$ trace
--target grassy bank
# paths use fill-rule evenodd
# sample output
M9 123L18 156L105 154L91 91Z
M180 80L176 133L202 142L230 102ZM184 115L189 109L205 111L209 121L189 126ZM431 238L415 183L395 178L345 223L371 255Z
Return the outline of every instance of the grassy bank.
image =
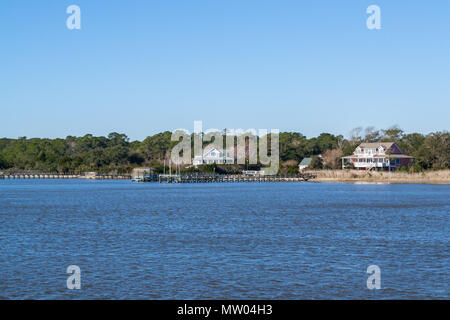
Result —
M356 170L318 170L316 171L307 171L315 174L318 177L313 181L324 182L356 182L360 181L367 182L402 183L419 183L442 184L450 184L450 170L426 171L417 173L395 172L368 172Z

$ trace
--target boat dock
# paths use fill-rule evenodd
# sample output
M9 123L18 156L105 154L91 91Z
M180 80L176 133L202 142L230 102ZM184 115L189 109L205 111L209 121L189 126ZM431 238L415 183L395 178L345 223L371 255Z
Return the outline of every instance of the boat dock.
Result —
M118 179L122 179L127 180L131 179L131 175L102 175L88 176L76 174L72 174L44 173L35 174L27 173L5 173L0 175L0 179L83 179L102 180L109 179L107 180Z
M232 182L304 182L316 178L315 175L308 173L303 173L296 175L279 175L273 176L257 175L253 176L238 174L210 174L192 173L170 174L151 174L142 176L138 178L134 178L130 175L125 174L119 175L104 175L100 174L94 175L72 174L44 173L0 173L0 179L76 179L99 180L131 180L137 182L181 183L206 183L223 182L221 183Z
M308 173L301 174L289 176L290 175L265 176L264 175L258 176L234 175L220 175L190 174L179 174L175 175L163 174L158 175L158 182L161 183L165 182L168 183L209 183L220 182L225 183L230 182L305 182L315 178L315 175Z

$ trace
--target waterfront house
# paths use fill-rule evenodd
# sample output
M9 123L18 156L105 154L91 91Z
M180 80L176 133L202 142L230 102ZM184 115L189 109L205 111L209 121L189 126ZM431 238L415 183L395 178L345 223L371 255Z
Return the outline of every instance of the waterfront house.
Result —
M348 167L348 163L352 163L356 169L365 170L369 170L373 169L377 170L394 171L401 167L408 167L413 161L414 157L409 156L404 154L397 144L393 142L378 142L374 143L361 143L354 151L353 155L345 157L342 157L342 169Z
M300 162L299 167L299 171L302 171L310 166L312 161L312 158L305 158Z
M194 156L193 163L195 166L205 164L234 164L234 148L229 148L224 151L213 144L210 144L204 148L202 156Z

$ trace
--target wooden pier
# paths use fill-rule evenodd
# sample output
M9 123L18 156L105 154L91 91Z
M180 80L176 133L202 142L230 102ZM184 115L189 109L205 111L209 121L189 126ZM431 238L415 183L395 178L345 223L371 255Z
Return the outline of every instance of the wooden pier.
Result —
M157 176L160 183L166 182L167 183L209 183L220 182L224 183L233 182L305 182L315 178L315 175L307 173L291 176L285 176L281 175L273 176L256 176L234 175L215 175L193 174L162 175Z
M131 175L106 175L86 176L78 174L70 174L48 173L4 173L0 175L0 179L83 179L102 180L109 179L107 180L119 179L123 180L127 179L127 180L131 179Z
M308 173L304 173L296 175L287 175L267 176L261 175L251 176L239 174L230 174L226 175L214 174L190 173L183 173L181 174L157 174L145 175L141 179L133 181L146 182L173 183L213 183L221 182L223 183L240 182L301 182L308 181L315 178L315 175ZM112 180L116 179L123 180L130 180L132 179L131 175L124 174L120 175L115 175L99 174L95 175L71 174L47 173L0 173L0 179L76 179L99 180Z

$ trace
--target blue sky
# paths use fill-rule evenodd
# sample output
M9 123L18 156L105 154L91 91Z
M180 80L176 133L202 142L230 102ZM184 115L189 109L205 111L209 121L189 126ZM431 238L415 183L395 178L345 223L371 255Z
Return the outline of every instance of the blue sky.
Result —
M408 132L428 132L449 129L450 105L450 1L381 1L377 0L322 1L208 0L164 1L42 0L38 1L2 0L0 4L0 137L62 137L87 134L105 135L113 131L126 133L131 139L142 139L157 132L182 128L193 131L193 120L203 120L204 128L261 128L300 132L309 137L325 132L346 134L356 126L384 128L397 124ZM366 8L372 4L380 5L382 30L368 30L366 26ZM73 3L81 8L81 30L67 30L66 25L66 8Z

